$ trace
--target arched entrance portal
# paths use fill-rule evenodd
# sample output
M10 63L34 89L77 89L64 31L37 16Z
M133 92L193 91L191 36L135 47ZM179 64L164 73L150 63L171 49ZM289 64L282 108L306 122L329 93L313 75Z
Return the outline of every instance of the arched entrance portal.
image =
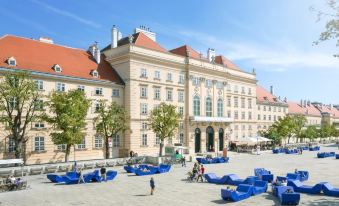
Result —
M201 132L199 128L196 128L195 131L195 153L197 153L201 152Z
M219 130L219 151L223 151L224 147L224 131L221 127Z
M207 126L206 133L206 150L210 152L213 151L214 151L215 147L214 149L214 130L210 125L208 128Z

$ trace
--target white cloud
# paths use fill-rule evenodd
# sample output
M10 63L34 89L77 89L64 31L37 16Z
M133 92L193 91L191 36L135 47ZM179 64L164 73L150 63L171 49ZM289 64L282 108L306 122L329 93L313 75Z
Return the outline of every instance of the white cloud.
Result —
M101 26L102 25L98 24L97 23L90 20L85 19L74 14L70 12L65 11L54 7L46 3L36 0L32 0L32 2L41 6L46 9L55 13L69 18L79 22L95 28L100 28Z
M223 54L228 58L234 61L244 61L256 68L262 68L271 69L271 71L276 71L280 72L296 68L329 69L339 69L339 58L334 58L330 52L323 52L298 48L289 42L285 40L273 45L259 45L258 43L248 42L229 42L219 39L214 36L199 32L183 30L178 32L187 38L191 38L203 45L207 47L214 47L219 54Z

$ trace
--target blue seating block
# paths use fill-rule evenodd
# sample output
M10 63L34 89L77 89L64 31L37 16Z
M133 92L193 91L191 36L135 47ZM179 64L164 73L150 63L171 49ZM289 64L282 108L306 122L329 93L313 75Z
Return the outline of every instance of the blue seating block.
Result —
M294 192L293 187L287 186L276 186L274 189L274 195L278 197L279 200L282 205L298 205L300 200L300 194ZM290 190L290 191L288 194L287 191Z
M222 199L229 201L231 201L235 202L243 200L249 198L253 193L253 186L251 185L241 184L237 187L236 191L225 189L221 189L221 195Z
M333 186L326 182L326 183L323 184L323 191L325 195L330 196L339 197L339 188L334 188Z
M293 187L294 191L302 193L315 194L320 194L323 186L323 183L319 183L313 186L303 185L302 184L299 180L293 180L295 181L288 180L287 185Z
M253 191L253 195L257 195L263 193L267 191L268 185L267 181L256 180L254 184Z
M215 176L217 175L214 173L208 173L204 175L205 179L210 183L219 184L226 184L227 181L229 177L229 175L225 175L222 177Z

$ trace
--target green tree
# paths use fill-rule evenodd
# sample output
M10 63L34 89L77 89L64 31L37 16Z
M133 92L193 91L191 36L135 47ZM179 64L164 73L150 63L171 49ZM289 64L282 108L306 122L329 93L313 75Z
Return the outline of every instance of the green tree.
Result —
M288 138L288 143L290 142L290 138L293 136L294 132L294 126L293 117L294 116L288 115L278 121L276 127L278 134L283 138Z
M303 130L303 137L308 139L312 142L314 139L318 137L318 133L317 128L313 125L309 126L305 129L307 130Z
M155 108L151 111L149 119L150 125L150 127L153 131L160 139L160 143L159 156L162 156L162 152L164 144L164 140L167 138L172 138L175 134L179 125L179 120L182 116L176 111L176 107L172 105L164 103L161 103L159 108Z
M331 40L336 40L336 46L339 46L339 1L337 0L327 0L328 10L320 10L312 6L310 9L315 12L317 13L318 19L317 21L321 21L319 20L324 19L326 20L325 31L323 31L320 35L319 40L318 40L314 42L315 46L321 42ZM339 58L339 54L334 54L334 56Z
M105 101L100 101L101 106L97 112L99 113L98 115L95 119L97 132L101 134L106 138L104 138L105 152L105 159L109 158L109 144L108 140L110 137L114 137L116 135L120 132L124 132L129 129L128 125L127 124L127 117L126 112L123 106L118 105L116 102L112 102L110 105L106 105Z
M87 115L87 112L90 106L90 100L87 99L84 92L79 90L71 90L67 92L53 92L50 96L50 102L48 103L51 115L45 115L44 118L47 122L52 124L55 128L57 132L53 132L49 135L51 135L53 143L59 145L61 144L66 145L65 156L65 162L68 162L71 147L81 143L85 137L84 131L86 124L85 119Z
M274 124L268 128L269 129L265 131L261 131L260 134L262 136L272 140L274 145L281 144L281 142L282 138L278 132L276 124Z
M298 139L302 140L303 136L303 132L302 132L306 122L307 121L305 116L303 115L293 115L292 122L293 122L292 126L293 125L292 129L298 143Z
M27 130L30 125L30 123L39 119L38 111L40 107L36 106L39 100L42 96L38 90L35 83L28 72L19 72L12 72L6 73L0 81L0 111L2 114L0 118L0 122L4 123L9 128L11 137L13 139L15 146L15 158L22 158L26 163L26 144L29 139L27 135L28 131Z
M321 138L327 138L331 136L332 134L332 129L330 124L323 124L320 129L320 132L319 133Z

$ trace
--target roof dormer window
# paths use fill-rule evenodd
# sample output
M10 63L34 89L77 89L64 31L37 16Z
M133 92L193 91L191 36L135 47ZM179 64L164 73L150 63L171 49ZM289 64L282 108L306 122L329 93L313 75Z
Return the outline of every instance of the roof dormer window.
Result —
M53 67L54 71L60 73L62 72L62 68L57 64L56 63Z
M11 57L7 59L7 62L9 66L16 66L17 64L16 59L13 57Z
M91 75L96 78L100 77L99 76L99 74L97 70L92 70Z

